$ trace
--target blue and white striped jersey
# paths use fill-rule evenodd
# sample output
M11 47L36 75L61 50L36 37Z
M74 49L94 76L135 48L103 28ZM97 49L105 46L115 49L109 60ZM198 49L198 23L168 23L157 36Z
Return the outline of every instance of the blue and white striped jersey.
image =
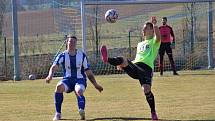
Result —
M77 50L76 55L73 56L69 55L68 51L67 50L58 55L53 63L53 64L60 65L62 66L64 78L82 78L86 79L86 76L84 72L89 69L89 66L87 58L85 54L81 50Z

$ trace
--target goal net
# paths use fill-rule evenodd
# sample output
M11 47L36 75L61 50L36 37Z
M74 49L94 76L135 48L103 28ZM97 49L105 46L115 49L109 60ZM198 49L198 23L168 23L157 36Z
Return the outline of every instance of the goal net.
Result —
M92 50L92 55L91 55L93 67L94 67L97 74L118 73L122 73L118 71L117 72L116 68L108 64L102 64L99 53L99 47L103 44L107 45L109 52L109 56L124 56L132 60L135 58L136 48L138 42L142 41L142 37L141 30L143 25L145 21L149 20L151 16L156 16L159 25L163 24L161 22L162 17L166 16L168 20L167 24L172 27L174 31L176 39L176 47L173 51L173 54L176 65L177 70L189 70L207 68L208 64L208 22L208 8L209 2L182 3L150 4L146 4L139 2L126 4L122 1L123 2L111 2L87 2L85 7L87 12L86 11L87 21L87 36L88 46L87 50L91 52ZM114 9L118 10L119 18L116 23L107 23L104 17L105 13L108 9ZM170 72L171 68L167 55L165 55L164 62L164 69ZM155 63L155 71L159 71L159 64L158 57Z

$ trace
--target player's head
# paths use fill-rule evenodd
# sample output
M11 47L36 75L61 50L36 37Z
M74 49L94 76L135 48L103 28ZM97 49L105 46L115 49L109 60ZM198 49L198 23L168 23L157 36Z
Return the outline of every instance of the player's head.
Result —
M152 22L146 22L143 26L142 33L146 40L147 39L153 38L154 34L154 31Z
M66 45L67 49L76 49L77 41L77 37L75 36L68 36L66 41Z
M162 20L162 24L165 25L166 25L167 21L167 17L163 17Z

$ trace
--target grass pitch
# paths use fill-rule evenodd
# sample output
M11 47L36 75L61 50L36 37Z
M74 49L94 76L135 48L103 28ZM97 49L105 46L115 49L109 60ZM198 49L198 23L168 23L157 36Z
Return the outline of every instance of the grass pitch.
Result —
M154 77L152 89L155 96L157 112L160 119L164 121L181 121L188 120L195 121L204 120L206 121L211 120L215 120L215 71L205 71L179 72L180 76L172 76L171 73L165 72L161 78L156 72ZM90 121L109 120L146 120L150 120L150 109L142 92L138 81L130 78L125 74L120 75L96 76L97 81L104 87L104 91L100 93L94 88L90 82L88 82L88 86L85 93L86 99L86 119ZM25 80L27 81L11 82L13 81L0 82L0 121L51 121L54 114L54 104L53 97L55 86L58 80L52 80L51 84L46 84L44 80L37 80L31 81ZM62 111L63 120L79 120L79 115L77 109L77 103L76 98L73 93L65 94L64 92L64 101Z

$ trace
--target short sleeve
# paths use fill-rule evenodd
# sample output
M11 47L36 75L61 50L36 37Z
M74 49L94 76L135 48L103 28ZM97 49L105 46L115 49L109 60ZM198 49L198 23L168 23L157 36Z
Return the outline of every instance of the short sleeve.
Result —
M83 66L85 71L88 70L89 70L90 64L89 66L88 60L85 54L83 54Z
M58 55L55 59L53 63L53 65L58 65L62 64L65 57L64 55L66 54L62 53Z

